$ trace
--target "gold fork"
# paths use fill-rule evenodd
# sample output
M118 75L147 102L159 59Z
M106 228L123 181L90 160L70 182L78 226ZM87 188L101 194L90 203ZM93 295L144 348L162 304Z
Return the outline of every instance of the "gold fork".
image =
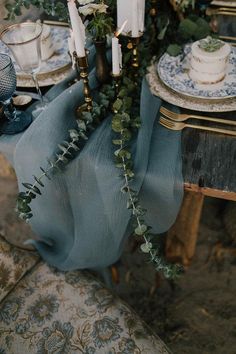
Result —
M160 113L164 114L167 117L175 121L181 122L186 121L186 120L191 118L196 119L207 121L209 121L217 123L221 123L229 125L236 126L236 121L229 120L218 118L216 118L204 116L189 114L179 114L171 111L162 106L161 105L160 112Z
M196 129L209 131L219 133L236 136L236 131L229 130L225 129L216 128L190 124L181 122L176 122L168 119L161 116L159 122L161 125L168 129L173 130L179 131L184 129L185 128L192 128Z

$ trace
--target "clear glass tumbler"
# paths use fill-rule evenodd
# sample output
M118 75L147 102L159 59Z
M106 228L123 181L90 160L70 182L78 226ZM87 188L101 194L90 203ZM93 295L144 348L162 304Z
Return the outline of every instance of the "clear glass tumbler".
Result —
M34 111L43 109L46 107L47 103L43 97L38 83L37 74L39 72L41 63L41 46L40 39L42 32L43 27L40 23L24 22L25 23L15 24L8 27L3 31L1 35L1 39L8 47L12 52L15 59L17 63L23 72L31 75L40 98L40 103L36 105Z

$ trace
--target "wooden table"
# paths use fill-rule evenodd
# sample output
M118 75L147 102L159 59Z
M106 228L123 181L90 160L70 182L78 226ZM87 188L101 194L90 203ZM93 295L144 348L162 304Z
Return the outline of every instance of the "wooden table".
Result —
M168 233L166 251L168 258L174 261L180 261L183 265L188 266L194 254L195 250L200 219L205 195L206 196L214 197L234 201L236 201L236 137L190 129L185 129L182 136L183 171L185 187L185 195L182 207L176 222ZM236 111L229 113L224 113L224 117L232 120L236 120Z

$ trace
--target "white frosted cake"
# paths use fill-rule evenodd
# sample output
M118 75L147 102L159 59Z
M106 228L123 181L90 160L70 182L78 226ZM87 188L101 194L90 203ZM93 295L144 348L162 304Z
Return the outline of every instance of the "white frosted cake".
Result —
M201 84L214 84L223 80L226 74L229 56L231 51L230 45L219 40L208 37L207 38L193 43L191 50L191 59L189 75L192 80Z
M43 24L43 30L41 36L41 52L42 60L46 60L50 58L54 53L54 49L52 41L51 31L50 26Z

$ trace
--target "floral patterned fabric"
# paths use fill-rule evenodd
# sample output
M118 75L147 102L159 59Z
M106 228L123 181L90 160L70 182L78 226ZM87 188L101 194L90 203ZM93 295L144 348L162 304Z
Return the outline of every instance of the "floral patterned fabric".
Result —
M0 303L0 354L73 354L77 353L90 354L165 354L170 353L161 340L157 337L151 331L129 307L107 289L97 280L87 272L77 271L63 273L51 268L44 263L40 262L31 273L26 275L18 284L16 288Z
M0 302L11 290L25 274L29 270L39 261L39 257L37 253L24 250L15 247L9 244L4 238L0 236Z

